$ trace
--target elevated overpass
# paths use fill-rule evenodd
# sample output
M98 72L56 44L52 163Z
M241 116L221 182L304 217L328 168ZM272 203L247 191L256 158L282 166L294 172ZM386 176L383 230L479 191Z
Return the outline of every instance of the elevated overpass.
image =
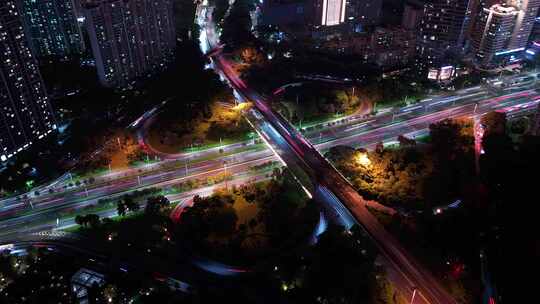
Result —
M233 88L243 99L251 101L264 120L276 131L271 134L266 133L273 144L283 148L275 151L281 152L280 158L286 161L294 158L294 165L301 164L312 178L316 191L327 195L317 195L316 198L323 199L325 203L341 204L348 214L355 222L359 224L373 241L383 255L408 285L408 290L411 294L415 293L427 303L438 304L448 304L457 302L442 287L432 274L411 256L407 252L394 237L390 235L372 214L366 209L364 200L341 174L287 121L280 115L274 112L268 104L267 99L261 96L252 89L238 76L225 57L218 53L213 59L215 67L228 81Z

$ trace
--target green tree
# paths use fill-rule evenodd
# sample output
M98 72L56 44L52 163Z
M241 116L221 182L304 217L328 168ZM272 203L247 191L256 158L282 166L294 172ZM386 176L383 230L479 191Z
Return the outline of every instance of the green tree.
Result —
M127 209L132 212L135 212L141 209L138 203L130 196L126 196L123 201Z
M236 0L229 11L229 15L224 20L222 28L223 28L221 37L227 48L232 49L239 48L254 41L254 38L251 32L251 21L250 12L253 6L253 2L246 0Z
M343 90L337 90L333 93L335 94L335 99L337 103L337 110L340 112L349 113L353 111L357 107L359 102L359 98L356 96L349 95L347 91Z
M506 114L503 112L492 111L482 116L481 120L481 124L483 125L486 134L504 134L506 126Z
M524 134L527 129L529 125L529 121L526 117L522 117L522 118L512 121L511 128L510 128L512 133L517 134Z
M474 138L472 121L468 120L453 120L447 119L430 125L431 146L435 156L439 162L445 162L454 160L459 153L468 153L473 151Z
M117 204L117 212L119 216L125 216L126 214L126 206L123 201L118 201Z
M147 199L147 203L145 209L145 213L149 215L156 215L160 214L163 209L170 205L170 201L164 196L154 196Z
M81 226L85 226L87 222L85 216L77 215L74 220L76 224L80 225Z
M217 208L213 208L207 211L207 220L210 226L211 231L219 235L231 235L236 229L236 224L238 220L238 217L234 208L229 205L222 204L222 206Z
M95 214L89 214L87 215L86 216L86 220L91 228L97 228L100 224L101 223L99 215Z
M213 19L216 23L221 23L226 13L229 8L229 1L227 0L211 0L209 2L214 4Z
M370 285L370 276L373 271L374 257L369 241L361 239L356 239L352 236L344 231L341 226L330 225L327 230L319 238L317 245L313 249L313 253L310 258L305 279L305 285L308 293L315 299L323 303L365 303L370 297L371 290Z
M280 180L282 177L282 172L280 168L277 167L273 169L272 174L272 178L275 180Z

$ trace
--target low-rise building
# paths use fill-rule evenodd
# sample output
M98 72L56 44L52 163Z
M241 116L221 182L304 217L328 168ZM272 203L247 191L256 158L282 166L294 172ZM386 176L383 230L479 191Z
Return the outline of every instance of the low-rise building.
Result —
M74 274L71 279L71 284L72 290L76 297L78 304L85 304L89 303L88 294L89 289L93 287L102 287L106 283L104 275L94 271L84 268L82 268Z

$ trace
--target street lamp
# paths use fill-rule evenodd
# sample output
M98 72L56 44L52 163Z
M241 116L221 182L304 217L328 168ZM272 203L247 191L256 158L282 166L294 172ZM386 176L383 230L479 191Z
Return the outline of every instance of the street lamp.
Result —
M225 188L228 189L228 185L227 170L227 163L226 161L222 162L224 163L224 174L225 184Z
M411 304L413 304L417 291L416 287L415 289L414 287L412 297L410 303Z

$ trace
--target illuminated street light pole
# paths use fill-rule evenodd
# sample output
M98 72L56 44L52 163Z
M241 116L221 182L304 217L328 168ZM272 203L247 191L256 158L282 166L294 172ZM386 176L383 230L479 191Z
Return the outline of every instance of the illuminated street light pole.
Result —
M415 298L417 291L416 287L415 289L414 287L412 297L410 303L411 304L413 304L413 302Z
M228 189L228 185L227 170L227 163L228 162L224 161L224 172L225 184L225 188Z

